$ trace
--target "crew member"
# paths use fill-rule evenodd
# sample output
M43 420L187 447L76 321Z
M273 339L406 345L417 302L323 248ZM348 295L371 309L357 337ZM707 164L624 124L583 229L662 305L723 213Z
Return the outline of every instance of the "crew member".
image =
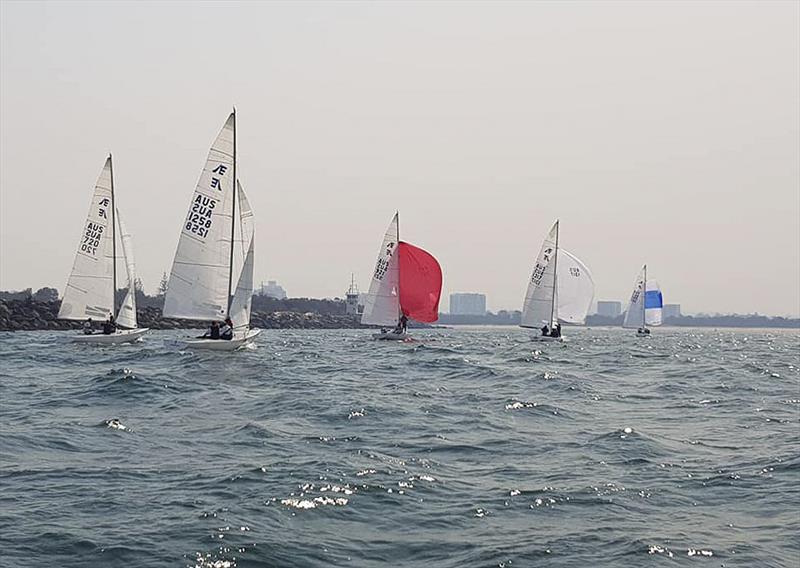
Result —
M220 336L219 338L225 340L233 340L233 323L229 316L225 320L224 325L220 328L219 332Z
M103 325L103 334L109 335L115 333L116 329L116 325L114 319L113 314L110 314L108 319Z

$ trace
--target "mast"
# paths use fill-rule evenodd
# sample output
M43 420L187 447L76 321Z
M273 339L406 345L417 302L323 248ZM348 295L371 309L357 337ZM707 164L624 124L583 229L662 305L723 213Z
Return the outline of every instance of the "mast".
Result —
M236 223L236 196L238 188L237 184L236 165L237 161L236 157L237 153L236 122L236 111L234 106L233 111L233 199L231 215L231 240L230 245L229 268L228 290L227 315L229 318L232 302L232 287L233 271L235 227Z
M111 189L111 216L112 238L112 295L112 315L116 318L117 314L116 299L117 282L116 273L116 216L115 197L114 186L113 163L112 155L110 152L109 155L110 177L111 181L110 185Z
M551 300L551 310L550 321L549 323L551 328L555 324L554 320L555 310L555 301L557 285L557 271L558 249L558 245L560 226L560 222L558 219L556 222L556 231L555 248L554 263L553 274L554 272L553 281L553 290Z
M647 265L645 264L643 268L644 277L642 287L642 325L643 329L646 329L646 295L647 273Z

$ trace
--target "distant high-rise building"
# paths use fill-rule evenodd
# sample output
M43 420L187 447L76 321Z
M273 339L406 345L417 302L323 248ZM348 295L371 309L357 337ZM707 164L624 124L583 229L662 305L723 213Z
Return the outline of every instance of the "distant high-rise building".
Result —
M681 311L680 304L664 304L663 309L663 316L666 320L666 318L674 318L681 317Z
M608 317L618 317L622 312L622 306L621 302L617 301L597 301L597 315Z
M478 315L482 316L486 314L486 295L477 293L454 293L450 295L450 314L455 315Z
M271 297L280 300L287 299L287 294L284 288L275 281L271 280L266 284L262 284L256 294Z

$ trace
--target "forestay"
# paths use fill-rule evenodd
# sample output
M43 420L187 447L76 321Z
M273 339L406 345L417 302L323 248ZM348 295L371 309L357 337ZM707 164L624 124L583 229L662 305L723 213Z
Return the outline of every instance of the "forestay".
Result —
M111 230L112 208L112 187L111 158L109 155L96 184L86 222L83 229L71 273L67 283L58 316L60 319L81 320L88 318L106 319L113 311L114 286L113 281L114 258L113 253L113 234Z
M253 213L243 189L237 180L238 201L240 212L239 234L235 241L234 259L242 259L234 263L235 270L233 274L240 273L231 304L230 315L236 329L247 328L249 326L254 286L254 222Z
M117 208L116 213L117 222L120 232L123 256L125 262L127 277L127 292L122 304L115 319L118 326L130 329L137 328L136 302L135 285L136 280L135 271L135 262L133 253L132 236L127 230Z
M556 320L558 315L553 308L555 279L555 272L553 264L556 251L556 242L559 223L557 220L544 240L535 264L524 301L520 325L524 327L539 328L546 324L552 326L551 316Z
M400 310L399 301L399 269L396 251L398 242L398 215L395 214L385 234L376 263L368 294L365 300L364 310L362 314L361 323L367 325L394 325L398 322Z
M561 248L559 252L557 267L557 319L564 322L576 324L583 324L593 301L595 288L592 276L585 264L571 253Z
M234 182L233 165L234 114L231 114L213 144L188 209L183 225L171 272L163 313L165 317L205 320L219 319L225 316L228 304L231 239L231 226Z

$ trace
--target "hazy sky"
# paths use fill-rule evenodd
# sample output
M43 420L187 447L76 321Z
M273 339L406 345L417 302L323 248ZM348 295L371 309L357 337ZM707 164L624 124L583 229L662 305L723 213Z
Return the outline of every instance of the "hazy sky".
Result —
M64 287L87 212L92 188L108 151L113 151L118 204L134 239L139 274L150 292L171 265L183 217L209 147L234 103L238 109L239 173L257 218L256 280L277 279L292 296L341 296L353 273L366 289L381 239L395 209L400 211L402 238L432 252L443 265L445 293L468 290L487 293L489 309L519 309L536 254L553 220L561 218L561 244L584 260L594 273L598 299L625 299L643 262L661 283L666 301L682 303L684 311L800 314L800 2L747 2L281 3L12 2L0 1L0 289Z

